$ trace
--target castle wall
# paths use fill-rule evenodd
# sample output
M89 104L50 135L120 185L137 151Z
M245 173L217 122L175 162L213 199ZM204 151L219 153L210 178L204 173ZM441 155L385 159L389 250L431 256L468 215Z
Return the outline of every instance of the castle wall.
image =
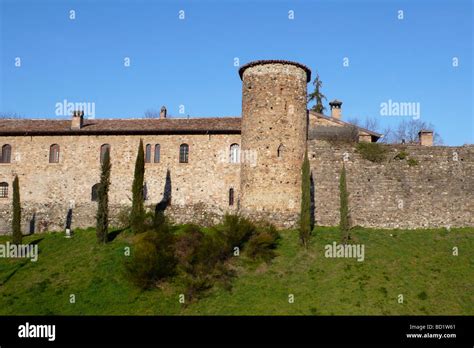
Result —
M161 163L147 163L145 167L145 179L148 196L145 205L154 206L163 199L168 168L170 173L167 187L171 186L171 204L167 209L167 214L177 222L195 221L208 224L216 221L227 211L231 212L237 210L240 181L240 165L236 163L229 163L229 146L234 143L240 144L240 134L190 135L117 136L31 136L0 137L0 145L8 144L12 146L12 163L0 165L0 182L6 181L9 185L9 198L0 198L0 233L10 232L11 216L12 184L15 173L19 176L24 232L30 231L30 223L35 231L56 230L64 229L68 209L73 208L72 228L94 226L97 203L91 201L91 190L93 185L99 182L100 172L100 145L107 143L111 145L111 154L112 166L109 200L112 224L117 223L117 215L123 207L131 205L131 190L136 156L140 137L145 144L161 144ZM49 149L52 144L60 144L60 163L49 163ZM179 163L179 146L183 143L189 144L189 163ZM229 208L229 191L230 187L234 188L235 204Z
M315 218L318 225L339 225L339 179L344 157L348 158L345 163L352 225L359 225L368 227L403 228L474 226L474 146L448 147L390 146L386 161L380 164L371 162L361 157L350 144L333 144L322 141L311 140L308 145L308 151L314 183ZM403 150L408 153L408 157L418 160L418 165L408 166L407 159L399 160L393 158Z
M273 221L280 227L291 227L296 225L299 215L301 195L301 165L303 161L307 130L306 88L307 82L307 73L300 67L293 65L279 63L258 65L247 68L243 73L242 98L242 153L252 153L256 162L243 161L241 171L241 210L244 215L257 219L261 218Z

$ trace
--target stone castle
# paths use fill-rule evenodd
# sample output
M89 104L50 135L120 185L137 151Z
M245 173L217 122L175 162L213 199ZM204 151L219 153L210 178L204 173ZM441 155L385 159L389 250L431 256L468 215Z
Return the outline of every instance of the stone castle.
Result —
M106 148L110 148L112 167L109 207L113 226L123 208L131 206L131 192L136 154L140 138L145 146L145 204L152 209L159 205L174 222L215 223L226 213L239 213L254 219L266 219L281 227L297 226L301 199L301 168L306 149L311 163L313 212L316 225L337 225L339 220L339 174L344 162L347 173L351 224L369 227L399 228L474 226L474 167L474 146L448 147L433 146L433 132L421 130L419 144L390 145L386 161L374 163L365 159L355 150L357 142L375 142L383 135L342 121L342 102L335 100L330 103L332 115L328 116L307 110L307 84L311 78L311 70L300 63L277 60L254 61L239 69L242 82L242 117L198 118L175 118L167 116L166 108L162 108L159 119L85 119L82 112L74 112L71 120L33 119L0 119L0 233L10 233L12 212L11 189L14 176L19 176L24 233L63 230L68 220L73 228L95 225L96 202L101 160ZM327 134L344 134L343 130L355 137L356 142L334 141ZM406 160L395 159L402 150L418 164L409 166Z

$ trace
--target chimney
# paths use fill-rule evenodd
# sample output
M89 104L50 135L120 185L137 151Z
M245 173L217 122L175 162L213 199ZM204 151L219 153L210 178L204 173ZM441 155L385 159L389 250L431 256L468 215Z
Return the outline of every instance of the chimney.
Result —
M81 129L83 126L83 121L84 111L74 111L73 114L72 118L71 129L76 130Z
M162 106L160 112L160 119L164 119L167 118L167 110L165 106Z
M331 110L331 117L338 119L341 119L342 115L341 116L342 108L341 110L342 102L336 99L329 103Z
M423 129L418 132L419 138L419 144L422 146L433 146L433 131L429 130L423 130Z

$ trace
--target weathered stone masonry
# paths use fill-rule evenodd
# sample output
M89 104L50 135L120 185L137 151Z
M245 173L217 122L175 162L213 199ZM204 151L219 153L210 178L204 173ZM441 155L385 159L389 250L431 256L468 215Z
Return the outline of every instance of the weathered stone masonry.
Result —
M131 205L131 191L136 153L140 138L145 144L160 144L160 163L146 163L145 179L148 199L145 203L152 208L164 198L166 188L171 190L171 199L165 213L177 222L215 223L227 212L237 212L255 219L264 218L281 227L291 227L297 225L301 196L301 166L305 150L308 149L314 185L316 223L322 225L337 225L339 220L339 174L345 156L352 224L371 227L410 228L437 226L474 226L474 146L438 147L409 145L402 148L419 163L410 167L405 160L393 159L402 147L391 146L385 162L379 164L363 159L351 144L333 143L306 138L318 127L337 127L346 125L339 109L336 118L306 111L306 87L311 75L309 69L301 64L283 61L257 61L242 67L239 72L242 79L242 117L215 118L167 119L165 109L161 119L112 119L82 120L78 114L72 120L0 120L0 146L11 144L11 163L0 163L0 183L5 182L9 185L8 197L0 199L0 233L8 233L11 228L11 186L15 175L19 175L24 233L64 229L68 211L72 208L72 228L94 226L97 202L91 201L91 187L99 181L100 149L103 144L111 145L112 172L109 201L112 224L116 224L118 212ZM358 127L359 141L377 141L380 134ZM59 163L49 163L49 151L52 144L60 145ZM180 144L189 144L189 163L179 163ZM232 163L229 157L232 144L240 146L240 163ZM229 189L234 190L234 203L229 205Z

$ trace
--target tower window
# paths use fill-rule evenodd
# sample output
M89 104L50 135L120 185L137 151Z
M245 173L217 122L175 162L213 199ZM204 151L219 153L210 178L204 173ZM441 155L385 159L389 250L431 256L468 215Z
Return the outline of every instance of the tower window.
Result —
M154 155L154 161L155 163L159 163L160 161L160 144L156 144L155 146Z
M189 151L189 146L186 144L181 144L180 147L179 162L182 163L188 163Z
M101 146L100 153L100 163L104 163L103 162L107 149L109 150L109 154L111 148L109 144L104 144Z
M91 201L96 202L98 201L98 192L100 184L101 183L96 183L96 184L92 186L91 191Z
M58 163L59 161L59 156L60 148L58 144L54 144L50 146L49 161L49 163Z
M150 163L151 161L151 144L147 144L145 150L145 163Z
M283 156L284 148L283 144L280 144L277 150L277 157L282 158Z
M240 149L239 144L235 144L237 143L230 145L230 163L239 163L240 161Z
M8 198L8 183L4 182L1 182L0 185L0 198Z
M1 163L10 163L11 161L11 146L8 144L6 144L2 146L2 148L0 162Z
M229 206L233 206L234 204L234 190L235 189L231 188L229 190Z

